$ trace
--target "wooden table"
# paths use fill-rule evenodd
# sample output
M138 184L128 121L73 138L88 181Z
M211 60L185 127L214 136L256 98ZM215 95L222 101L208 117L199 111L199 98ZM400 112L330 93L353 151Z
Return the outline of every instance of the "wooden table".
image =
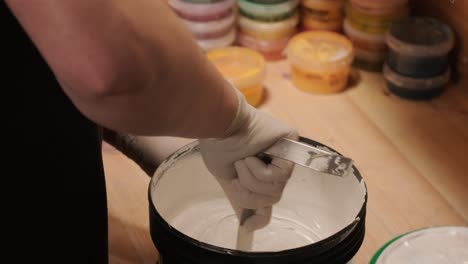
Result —
M261 108L298 129L301 135L318 141L332 147L355 160L356 167L361 171L368 188L369 197L365 240L355 259L355 263L367 263L378 248L388 240L404 232L423 227L438 225L468 225L468 97L467 90L452 85L440 98L428 101L418 102L402 99L389 93L380 74L355 71L356 84L340 94L325 95L309 94L296 89L290 81L288 64L284 61L269 64L265 87L268 94ZM149 179L134 163L109 146L104 146L103 152L108 185L110 245L111 263L155 263L157 255L148 232L147 186Z

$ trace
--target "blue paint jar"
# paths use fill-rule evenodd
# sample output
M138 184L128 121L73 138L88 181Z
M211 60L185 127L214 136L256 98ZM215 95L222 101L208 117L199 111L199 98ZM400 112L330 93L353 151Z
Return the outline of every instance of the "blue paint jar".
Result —
M394 94L401 97L409 99L418 100L429 99L439 95L443 92L450 78L450 68L446 68L444 72L436 76L431 77L427 78L417 78L405 76L398 73L394 71L386 64L384 67L383 74L387 84L388 89Z
M386 42L390 49L387 61L388 66L398 73L406 76L418 78L427 78L443 74L446 70L448 66L448 54L453 47L454 43L454 34L450 27L437 19L426 17L409 17L393 23L386 35Z

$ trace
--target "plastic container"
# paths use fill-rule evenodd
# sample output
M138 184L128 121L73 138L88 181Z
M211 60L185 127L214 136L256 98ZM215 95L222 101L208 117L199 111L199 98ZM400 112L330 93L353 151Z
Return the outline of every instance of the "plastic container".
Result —
M218 38L206 39L198 39L197 42L200 47L205 51L207 51L218 48L225 47L232 45L235 41L236 37L236 30L234 26L229 32L229 33L225 35Z
M294 15L297 7L299 3L299 0L289 0L284 2L272 4L263 4L252 2L245 0L237 0L238 5L240 14L255 20L262 21L269 21L271 22L276 21L283 20Z
M217 20L201 22L199 21L192 21L181 18L180 19L188 28L194 35L197 39L218 38L227 34L233 27L236 20L236 12L231 12L225 17Z
M344 0L302 0L301 2L303 14L320 21L339 20L343 19L343 10Z
M401 97L409 99L429 99L439 95L443 92L446 86L450 79L450 68L447 68L443 74L429 78L416 78L404 76L399 74L395 72L385 64L383 73L388 87L391 92Z
M363 70L374 72L381 72L387 55L387 52L383 51L373 51L357 48L359 47L354 47L355 57L354 61L353 62L353 66L354 66Z
M239 47L227 47L213 50L207 53L207 57L215 66L222 75L244 94L247 101L253 106L257 106L262 102L263 88L263 81L265 77L266 65L265 60L262 55L250 49Z
M286 1L290 1L288 0L246 0L246 1L254 3L263 4L275 4L282 3Z
M352 3L350 5L349 3L345 5L346 14L350 24L357 29L361 31L376 34L382 34L386 33L392 23L393 22L400 19L408 16L409 12L409 7L406 5L401 6L393 11L393 13L375 14L370 14L360 10L355 7Z
M266 59L271 61L275 60L279 60L284 57L283 52L287 45L290 37L285 38L276 40L266 40L258 39L240 32L237 37L238 44L245 47L249 48L261 53Z
M242 16L239 17L238 22L239 27L242 32L255 38L266 40L272 40L283 39L292 35L296 32L299 19L299 15L297 11L294 15L287 19L275 22L268 22L258 21Z
M429 77L439 75L445 71L448 66L448 54L454 46L454 34L450 27L443 23L433 18L421 17L411 17L397 22L392 25L387 35L387 43L390 49L388 64L395 71L401 74L413 77Z
M389 241L378 250L370 261L370 264L388 264L397 263L401 264L422 263L440 264L453 263L466 263L468 260L468 227L464 226L440 226L434 227L424 228L409 232L399 236Z
M394 14L398 14L400 12L406 12L408 4L408 0L351 0L349 1L353 8L365 14L376 16L386 16Z
M219 2L209 3L194 3L188 2L181 0L168 0L168 3L177 14L182 18L193 21L208 21L221 19L229 15L232 10L236 0L224 0Z
M287 57L291 65L292 81L297 88L305 91L319 93L333 93L343 90L346 86L348 79L351 64L353 60L354 54L352 43L345 37L337 33L322 31L311 31L298 34L291 39L286 49Z
M342 23L343 23L341 19L333 20L329 20L325 21L316 19L314 16L311 16L304 14L302 18L302 29L305 30L312 30L327 31L331 31L340 32L342 28Z
M308 264L349 263L361 246L364 238L367 200L367 190L363 179L356 167L352 175L339 179L322 174L317 174L302 166L296 166L284 190L282 198L274 207L271 221L266 227L256 231L252 243L252 250L242 251L235 249L238 221L224 193L216 180L205 167L196 142L179 149L160 165L152 178L148 189L150 233L160 255L160 262L167 264L249 264L253 263L266 264ZM301 137L303 143L324 148L326 145Z
M344 19L343 28L344 32L349 38L352 42L355 47L360 49L380 52L388 50L385 39L385 35L381 34L372 34L357 30L350 23L348 19Z
M222 1L224 0L182 0L185 2L193 3L198 4L217 3Z

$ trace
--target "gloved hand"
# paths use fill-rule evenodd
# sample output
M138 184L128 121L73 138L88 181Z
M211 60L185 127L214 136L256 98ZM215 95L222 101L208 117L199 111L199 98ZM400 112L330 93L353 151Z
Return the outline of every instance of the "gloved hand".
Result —
M256 213L247 219L244 225L251 230L263 227L271 221L272 205L279 201L286 183L290 177L293 166L290 162L274 158L269 165L253 156L266 149L284 137L297 140L298 136L297 131L269 115L260 111L249 105L242 94L236 89L238 97L238 111L230 127L223 138L200 139L199 143L201 155L208 169L216 178L225 192L239 219L242 209L256 209Z

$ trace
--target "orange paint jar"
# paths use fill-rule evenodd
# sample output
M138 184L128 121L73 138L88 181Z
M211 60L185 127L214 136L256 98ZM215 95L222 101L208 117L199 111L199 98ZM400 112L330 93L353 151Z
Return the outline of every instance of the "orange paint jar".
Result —
M215 66L221 74L237 88L242 92L246 99L251 105L256 107L261 103L263 96L263 82L265 77L266 67L266 63L264 57L259 53L250 49L241 47L228 47L211 50L205 55Z
M311 31L301 33L295 36L290 40L286 50L286 54L291 66L291 70L292 82L297 88L308 92L319 93L335 93L343 90L346 86L354 54L352 43L345 37L337 33L325 31Z

